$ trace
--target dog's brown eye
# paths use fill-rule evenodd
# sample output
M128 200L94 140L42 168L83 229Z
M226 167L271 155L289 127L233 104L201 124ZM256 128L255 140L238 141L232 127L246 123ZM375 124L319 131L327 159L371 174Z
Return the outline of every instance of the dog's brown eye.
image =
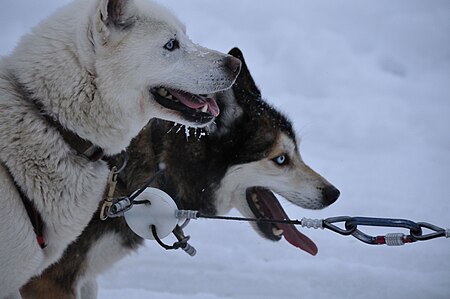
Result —
M281 155L271 160L274 161L277 165L281 166L286 165L288 162L288 157L285 155Z
M169 51L174 51L174 50L179 48L179 43L176 39L172 39L164 45L164 48Z

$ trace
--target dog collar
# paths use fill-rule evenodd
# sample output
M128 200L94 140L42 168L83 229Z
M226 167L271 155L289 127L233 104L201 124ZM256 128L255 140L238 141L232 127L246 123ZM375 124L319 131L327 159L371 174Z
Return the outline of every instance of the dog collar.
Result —
M93 162L100 160L104 157L104 153L103 149L95 145L88 140L82 138L75 133L63 127L60 123L50 116L44 113L44 116L49 124L56 128L59 132L63 138L66 143L70 146L80 155ZM42 104L36 103L37 107L42 107Z
M10 74L14 79L14 81L18 90L22 95L22 98L34 104L39 111L41 115L45 117L46 121L52 126L56 128L61 135L64 141L77 152L77 154L93 162L95 162L103 158L105 154L104 153L103 149L98 146L94 145L91 141L84 139L74 132L67 129L58 121L53 117L47 114L41 101L33 97L30 91L23 87L18 81L16 76L12 73Z

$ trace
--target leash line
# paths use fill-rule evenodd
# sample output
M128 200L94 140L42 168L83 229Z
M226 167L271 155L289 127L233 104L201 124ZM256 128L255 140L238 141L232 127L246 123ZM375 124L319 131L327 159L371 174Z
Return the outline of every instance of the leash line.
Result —
M225 216L205 215L193 210L177 210L174 216L179 219L197 219L201 218L205 219L265 223L299 225L306 228L323 229L327 229L339 234L346 236L352 236L364 243L374 245L400 246L408 243L412 243L418 241L424 241L442 237L450 238L450 228L445 229L429 223L423 222L414 222L410 220L402 219L381 218L369 217L360 217L340 216L323 219L316 219L302 218L301 220L281 219L255 218ZM360 226L373 227L385 227L409 229L409 235L401 233L388 233L384 235L374 236L365 233L359 228ZM423 229L431 231L430 233L424 234ZM338 223L344 226L344 228L340 227Z
M161 169L157 171L154 176L153 176L139 189L133 193L128 197L130 201L134 204L145 204L149 202L145 200L143 201L135 200L139 195L147 189L150 185L164 170L165 169Z
M293 224L294 225L302 225L302 221L298 220L282 219L278 219L256 218L235 217L231 216L215 216L205 215L198 213L197 214L197 218L209 219L224 220L235 221L250 222L271 223Z

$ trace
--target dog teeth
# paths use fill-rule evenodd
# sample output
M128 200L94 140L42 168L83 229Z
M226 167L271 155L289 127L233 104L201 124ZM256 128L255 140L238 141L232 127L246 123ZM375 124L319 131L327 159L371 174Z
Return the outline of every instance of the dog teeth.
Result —
M164 88L159 88L157 91L159 95L169 100L177 100Z
M272 231L275 236L280 236L285 232L281 229L273 228Z
M257 195L253 193L251 196L251 198L255 203L259 201L258 198L258 196Z
M206 113L208 110L208 108L206 104L204 107L203 105L203 109L202 107L201 112Z
M168 95L168 91L164 88L159 88L158 90L158 94L161 96L166 97Z

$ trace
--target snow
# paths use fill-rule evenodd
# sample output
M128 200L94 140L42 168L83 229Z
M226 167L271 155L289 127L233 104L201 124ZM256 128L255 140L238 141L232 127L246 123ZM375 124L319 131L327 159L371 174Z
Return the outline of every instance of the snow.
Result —
M261 0L221 1L195 0L159 0L186 23L191 39L200 44L224 52L237 45L242 49L250 69L267 100L289 115L301 137L301 149L304 160L341 190L342 196L333 206L321 211L302 210L284 201L287 212L293 218L324 218L337 215L398 217L450 227L450 201L447 189L450 185L450 2L443 0L428 1L292 0L277 1ZM100 278L99 298L232 299L263 298L450 298L450 243L448 239L439 239L397 247L370 246L325 230L302 230L316 242L320 250L316 257L309 256L284 242L274 243L261 239L248 224L209 220L192 221L186 230L198 252L194 258L180 251L167 252L150 241L136 253L121 261ZM65 1L5 0L0 11L0 55L10 52L21 35ZM377 229L367 231L379 234L398 231Z

